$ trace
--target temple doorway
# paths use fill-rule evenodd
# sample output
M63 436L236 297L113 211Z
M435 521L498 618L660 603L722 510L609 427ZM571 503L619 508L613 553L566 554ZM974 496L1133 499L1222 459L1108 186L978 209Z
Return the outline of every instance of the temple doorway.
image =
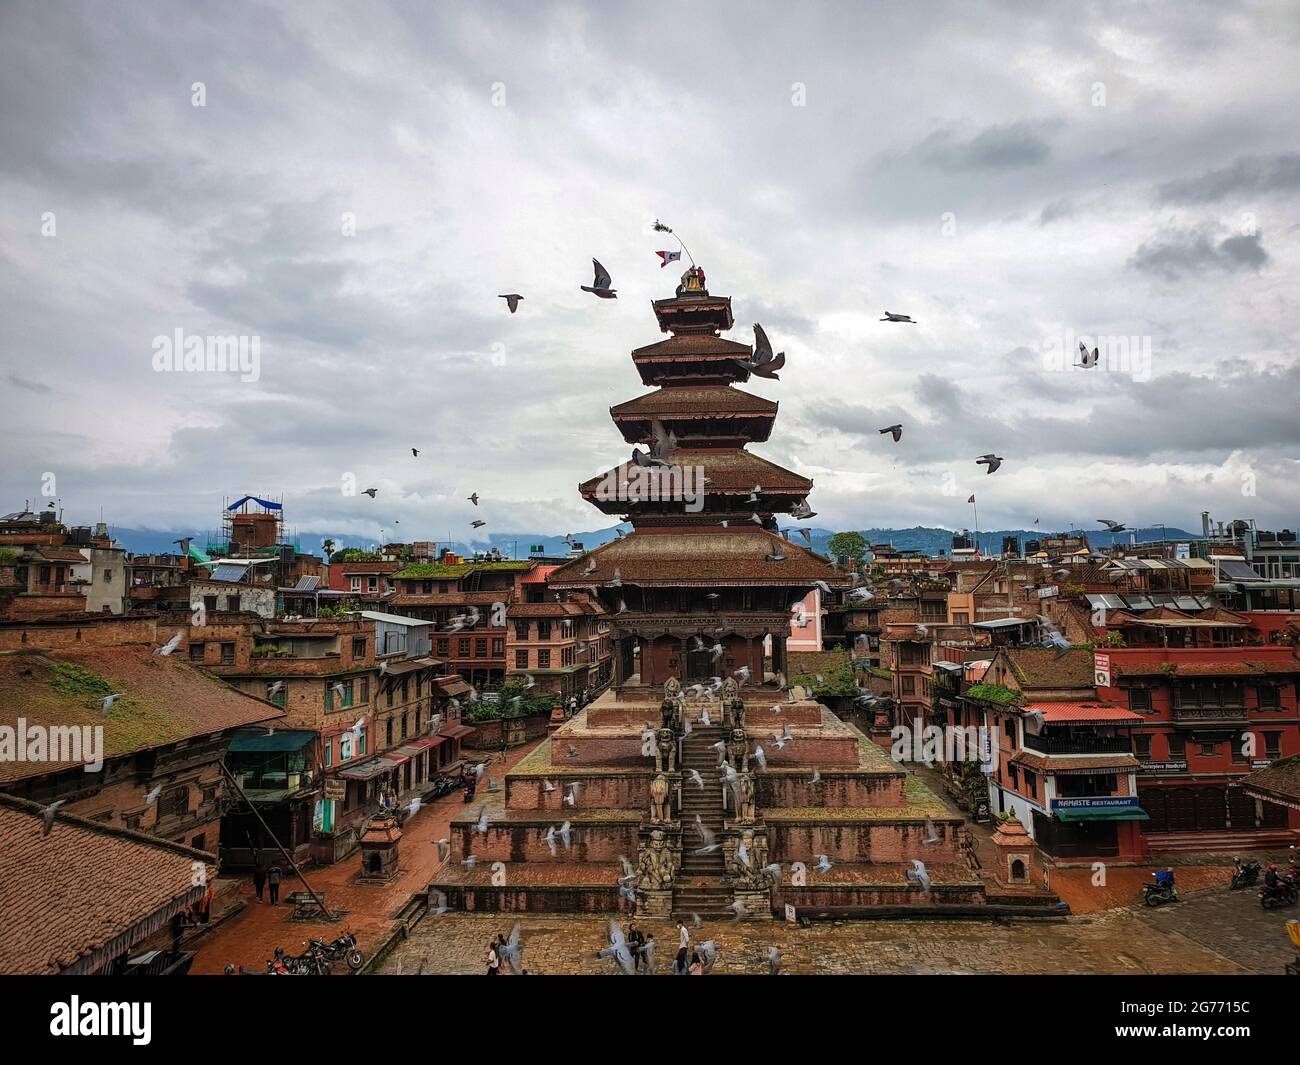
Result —
M703 680L712 676L714 671L713 656L708 650L691 650L686 653L686 664L685 679L689 681Z

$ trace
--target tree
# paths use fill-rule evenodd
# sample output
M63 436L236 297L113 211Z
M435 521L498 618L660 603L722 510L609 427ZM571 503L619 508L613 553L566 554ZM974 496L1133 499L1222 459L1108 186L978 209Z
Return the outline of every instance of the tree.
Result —
M868 546L864 537L856 531L838 532L831 537L828 543L828 551L834 559L842 564L854 562L860 566L864 564Z

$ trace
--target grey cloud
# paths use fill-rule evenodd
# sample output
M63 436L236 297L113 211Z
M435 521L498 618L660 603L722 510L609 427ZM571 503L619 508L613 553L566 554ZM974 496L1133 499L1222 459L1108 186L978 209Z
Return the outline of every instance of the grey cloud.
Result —
M1140 246L1128 264L1140 271L1172 281L1191 275L1214 271L1228 272L1259 271L1269 262L1269 256L1263 247L1261 234L1239 235L1218 241L1206 230L1175 228L1158 233Z
M1300 152L1263 157L1245 157L1237 159L1231 166L1206 172L1196 176L1172 180L1157 186L1157 199L1169 203L1208 203L1220 201L1230 196L1239 197L1300 190Z
M928 164L947 170L997 170L1030 167L1046 161L1051 152L1051 146L1044 134L1046 125L1026 122L986 128L971 138L963 140L950 130L933 133L914 149L916 156Z

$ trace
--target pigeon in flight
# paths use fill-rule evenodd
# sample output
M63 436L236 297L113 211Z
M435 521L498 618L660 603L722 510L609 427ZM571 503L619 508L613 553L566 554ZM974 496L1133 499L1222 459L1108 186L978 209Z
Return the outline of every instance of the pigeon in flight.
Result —
M482 527L486 525L486 521L478 519L470 523L472 528L478 528Z
M775 946L770 946L766 957L769 974L775 976L780 974L781 966L781 951Z
M1097 519L1098 522L1106 526L1109 532L1116 533L1127 530L1125 524L1116 522L1109 519Z
M156 801L161 793L163 785L159 784L145 794L146 805L153 805Z
M782 550L779 544L774 546L772 553L765 556L765 560L771 562L782 562L787 560L787 557Z
M924 891L930 891L930 879L924 862L918 859L912 859L912 868L906 871L906 878L910 881L915 881L919 883Z
M760 324L755 323L754 328L755 338L754 353L750 360L741 362L740 365L757 376L779 380L778 371L784 367L786 354L782 352L774 356L770 342Z
M56 812L67 800L57 800L42 809L42 837L50 835L55 818Z
M476 492L465 498L473 504L473 505L478 506L479 502L479 496Z
M366 495L373 499L377 496L378 488L367 488L361 493Z
M499 298L506 299L510 314L514 314L517 310L519 303L525 298L521 295L516 293L499 295Z
M107 695L101 699L101 714L105 715L121 697L121 693L117 693Z
M898 323L918 324L909 315L886 311L885 316L878 320Z
M999 468L1003 460L1002 458L991 453L978 457L976 462L987 466L986 474L991 474Z
M512 928L506 945L499 950L499 955L507 961L514 975L523 975L522 960L523 947L520 941L520 922L515 922Z
M614 958L621 972L628 975L635 974L635 961L617 921L610 917L607 935L610 946L596 954L598 959Z
M827 872L832 868L833 864L825 853L818 855L818 861L813 867L814 871L821 872Z
M927 817L925 823L926 837L922 842L925 844L934 844L940 842L940 838L932 821Z
M790 514L795 518L799 520L806 520L816 516L816 512L812 510L805 499L800 501L790 510Z
M610 299L617 298L616 290L610 288L611 278L609 274L599 261L593 258L594 276L593 284L589 286L579 286L583 291L587 291L603 299Z
M1096 346L1090 354L1084 344L1081 340L1079 346L1082 362L1074 364L1086 368L1093 368L1098 364L1099 358L1099 350Z
M166 657L173 653L177 648L183 639L183 633L179 629L168 642L161 647L157 648L154 653L160 656Z
M895 424L888 427L882 428L878 430L878 434L891 434L895 442L899 441L901 437L903 428L901 424Z

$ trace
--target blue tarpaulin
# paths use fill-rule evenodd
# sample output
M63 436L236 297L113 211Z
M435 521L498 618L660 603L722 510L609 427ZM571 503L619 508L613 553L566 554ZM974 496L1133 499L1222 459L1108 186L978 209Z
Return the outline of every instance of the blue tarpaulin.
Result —
M278 511L282 509L282 504L261 499L257 497L249 496L245 496L228 506L227 510L232 512L251 500L257 503L266 509Z

